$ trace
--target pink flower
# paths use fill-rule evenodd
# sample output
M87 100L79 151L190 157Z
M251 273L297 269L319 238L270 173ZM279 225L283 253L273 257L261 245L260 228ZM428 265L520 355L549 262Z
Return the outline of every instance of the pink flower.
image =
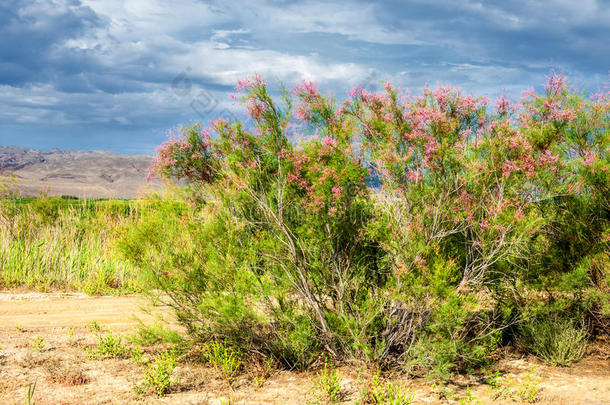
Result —
M549 94L554 95L560 92L566 88L566 79L563 73L556 73L553 71L547 78L547 82L545 85L545 89Z
M420 270L424 270L427 262L426 261L425 259L420 257L421 256L416 256L413 261L413 264Z
M423 176L419 171L413 170L409 170L407 174L407 177L409 181L413 182L417 182L423 178Z
M339 199L341 196L342 191L342 187L339 185L337 185L333 187L331 191L332 191L333 196L335 199Z
M594 162L597 157L597 153L589 150L588 150L584 152L583 160L583 164L590 167L592 166Z
M507 160L504 164L502 168L502 171L503 177L507 178L510 177L511 173L519 170L519 168L516 164L509 160Z
M337 147L338 144L336 140L332 138L327 136L322 140L322 144L327 147Z
M509 100L506 98L506 94L504 91L501 97L497 99L496 110L498 113L503 115L509 113L511 108Z

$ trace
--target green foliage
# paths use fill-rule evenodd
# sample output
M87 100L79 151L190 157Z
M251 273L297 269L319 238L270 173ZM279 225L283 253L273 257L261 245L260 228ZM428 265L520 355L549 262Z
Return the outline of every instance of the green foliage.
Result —
M529 350L546 361L550 365L557 366L567 366L581 359L585 353L587 332L584 328L576 326L573 321L564 319L554 320L544 319L525 326L524 331Z
M25 403L27 405L35 405L36 403L35 399L34 398L37 382L38 381L34 381L33 383L28 384L27 388L26 386Z
M41 336L37 335L30 343L30 347L39 352L43 350L45 346L44 338Z
M416 395L409 390L389 381L384 383L381 375L381 371L377 369L373 376L361 393L361 400L359 403L365 404L382 405L410 405L413 401Z
M219 341L214 341L203 346L202 353L203 359L211 365L222 372L227 380L227 381L232 382L242 365L242 362L240 358L240 353L232 347Z
M118 258L113 242L118 238L117 227L136 218L141 210L151 209L143 202L80 200L68 200L52 197L43 197L32 199L0 199L0 283L9 286L36 286L42 289L54 288L69 288L81 290L91 294L138 291L139 277L133 266Z
M166 350L155 355L153 359L144 363L144 380L138 385L135 388L137 392L144 392L151 389L155 394L160 396L169 393L171 386L177 381L172 376L178 360L176 352L172 350Z
M492 391L492 396L494 400L506 399L511 397L511 389L509 385L504 381L502 377L497 370L493 375L489 376L486 381Z
M316 378L313 383L313 387L319 396L332 403L340 400L342 396L341 385L341 377L335 369L329 369L327 363L325 362L323 369L316 374Z
M532 370L523 378L519 384L517 384L514 390L516 396L521 400L528 403L533 403L538 401L540 393L542 389L540 385L540 377L536 375L535 370Z
M493 375L487 378L487 382L492 390L492 395L494 400L504 400L509 399L531 403L538 402L542 388L540 385L541 379L536 373L535 368L525 374L520 380L504 379L498 371Z
M150 345L160 343L170 343L176 345L184 344L184 338L177 332L166 327L161 324L155 324L153 325L140 325L135 335L129 337L131 342L141 345Z
M467 386L465 396L458 401L460 405L482 405L481 401L475 398L470 389L470 386Z
M89 357L98 359L103 358L129 358L129 349L125 344L120 334L115 334L111 332L103 333L96 332L95 335L97 342L96 348L86 348Z

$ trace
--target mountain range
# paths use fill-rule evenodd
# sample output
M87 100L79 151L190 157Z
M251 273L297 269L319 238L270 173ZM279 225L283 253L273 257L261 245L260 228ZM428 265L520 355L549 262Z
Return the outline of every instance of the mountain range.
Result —
M152 155L127 155L104 151L83 151L52 149L45 151L15 146L0 146L0 178L12 175L16 176L19 192L24 195L38 195L39 191L43 191L50 195L67 195L85 198L134 198L150 190L159 190L163 188L162 182L156 179L148 182L146 178Z

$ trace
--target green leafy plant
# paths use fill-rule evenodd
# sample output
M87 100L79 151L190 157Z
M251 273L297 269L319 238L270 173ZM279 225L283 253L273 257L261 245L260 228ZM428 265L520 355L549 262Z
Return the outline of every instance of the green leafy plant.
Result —
M95 320L86 325L87 329L94 333L98 333L104 330L105 328L105 326L99 322Z
M229 345L218 341L213 341L203 346L202 355L204 360L222 372L227 380L231 382L239 370L242 364L240 358L240 353L235 349Z
M373 376L361 393L361 403L365 404L384 405L409 405L414 401L415 395L408 389L404 389L398 385L388 381L384 383L381 375L381 371L377 369Z
M121 335L117 333L116 335L112 332L108 332L104 334L94 333L98 344L93 348L85 348L88 354L92 358L129 358L129 349L125 344Z
M493 399L504 399L512 397L510 385L504 380L498 371L495 373L488 377L486 381L490 388L491 388L492 392Z
M30 347L39 352L43 350L45 346L45 341L43 337L38 335L30 342Z
M323 369L316 373L316 378L313 383L313 386L318 395L330 402L337 402L342 398L343 394L341 388L341 377L335 369L329 369L327 361L325 363Z
M459 399L459 404L462 405L482 405L481 401L475 398L471 391L470 386L467 386L466 390L465 395L464 397Z
M178 358L176 352L172 350L166 350L155 355L152 360L145 362L144 367L144 379L142 383L135 385L136 392L141 393L151 390L157 395L166 395L170 390L172 385L177 381L177 377L172 376L178 361Z
M533 403L538 401L541 390L542 392L542 387L540 385L541 379L536 373L535 369L527 373L515 387L514 390L516 396L524 402Z

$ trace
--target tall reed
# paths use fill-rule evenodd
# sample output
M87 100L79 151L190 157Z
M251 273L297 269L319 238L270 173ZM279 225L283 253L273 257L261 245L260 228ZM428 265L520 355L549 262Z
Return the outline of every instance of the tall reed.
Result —
M88 293L101 293L113 291L132 291L138 289L138 273L134 267L120 259L114 249L114 244L124 223L135 220L146 201L96 200L70 200L58 198L40 198L36 199L0 199L0 282L6 286L29 286L44 289L54 288L83 290Z

